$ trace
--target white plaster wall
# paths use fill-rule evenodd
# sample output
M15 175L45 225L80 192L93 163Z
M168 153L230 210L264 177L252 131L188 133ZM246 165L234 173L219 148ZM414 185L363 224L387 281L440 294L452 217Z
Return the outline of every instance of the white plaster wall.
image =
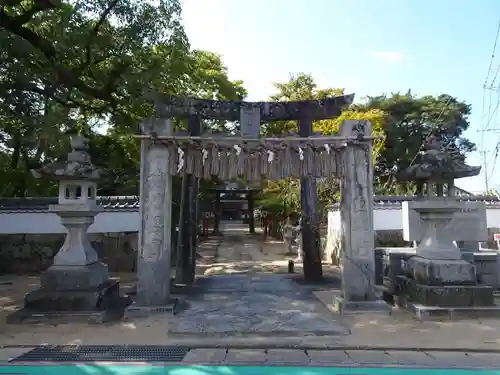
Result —
M0 234L44 234L65 233L65 228L61 226L59 217L55 214L46 212L26 212L20 213L12 211L0 213ZM134 232L138 231L139 225L139 215L138 211L111 211L97 214L94 224L89 227L89 233L99 233Z
M382 208L375 208L374 215L374 230L378 231L381 230L403 230L402 212L401 208L390 209ZM487 224L488 228L500 228L500 209L496 208L487 208L486 215L487 213ZM336 210L328 212L328 227L332 226L335 230L340 228L340 212Z
M58 216L52 213L44 212L22 212L11 211L7 212L0 212L0 234L42 234L65 233L64 228L60 225L60 221ZM89 229L89 233L103 233L134 232L138 231L139 225L139 215L138 211L107 211L97 215L95 222ZM376 208L374 212L374 230L401 230L403 229L401 208L390 209L384 208ZM487 208L487 222L488 228L500 228L500 209L496 208ZM334 229L340 229L340 215L339 211L330 211L328 214L328 227Z

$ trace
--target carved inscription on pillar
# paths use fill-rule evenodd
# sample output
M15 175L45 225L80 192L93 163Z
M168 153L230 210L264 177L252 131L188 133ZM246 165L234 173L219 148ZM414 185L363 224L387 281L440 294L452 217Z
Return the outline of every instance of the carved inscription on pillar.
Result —
M144 160L141 164L141 206L140 210L141 220L140 246L137 267L137 304L142 305L162 305L168 303L170 291L171 257L171 176L169 170L169 149L163 145L144 139L141 152ZM143 124L143 130L146 134L154 132L159 135L171 135L171 122L167 120L153 120Z
M341 202L340 206L341 218L342 252L341 260L343 281L344 297L349 300L356 301L374 300L374 270L375 266L374 257L373 204L372 152L370 142L361 142L357 145L352 145L343 151L341 161ZM348 136L371 135L371 124L367 121L359 121L349 120L343 122L341 128L341 135Z

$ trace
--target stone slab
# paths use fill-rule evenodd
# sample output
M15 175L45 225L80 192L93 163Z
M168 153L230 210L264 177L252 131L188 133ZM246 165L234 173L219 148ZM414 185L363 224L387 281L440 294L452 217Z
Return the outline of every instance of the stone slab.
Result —
M41 312L68 311L84 311L96 309L103 310L119 298L119 281L115 279L111 279L95 288L68 290L53 290L43 287L29 293L25 296L24 307L29 310Z
M417 284L415 290L415 302L429 306L452 307L485 306L493 306L493 289L488 286L430 286Z
M400 351L387 351L387 354L392 358L400 365L411 366L428 366L432 367L432 366L436 365L436 359L423 351L410 351L402 350Z
M310 360L311 365L318 364L336 364L347 365L354 364L354 360L343 350L307 350L307 354Z
M184 363L197 364L219 364L225 361L227 354L227 349L223 348L216 348L212 349L193 349L188 352L184 358L182 362Z
M2 363L9 362L26 353L34 349L36 347L11 347L9 348L1 348L0 351L0 364Z
M418 304L408 303L403 307L407 310L415 314L418 320L423 321L444 320L448 320L452 321L457 320L462 320L484 318L500 318L500 306L482 306L460 307L450 307L428 306Z
M482 366L489 367L488 364L481 364L478 359L469 353L465 352L459 352L433 351L427 353L435 359L436 366L440 367L463 368Z
M104 263L96 262L91 264L83 266L52 266L40 274L40 283L43 288L51 290L58 290L62 291L71 290L86 290L97 287L107 281L109 277L107 266Z
M179 299L171 299L168 303L164 305L152 306L148 306L140 305L134 302L128 306L125 310L124 314L124 318L129 319L135 318L146 317L152 314L167 313L173 314L177 313L177 307L179 303Z
M376 364L385 365L397 363L397 361L390 356L387 352L379 350L374 351L364 350L347 350L346 353L355 363L360 364Z
M500 367L500 354L496 353L488 353L468 352L467 355L467 360L476 364L476 366L487 367ZM439 360L438 356L435 357Z
M72 311L40 312L27 309L22 309L10 314L7 318L7 324L25 324L46 323L56 319L58 323L64 322L65 323L78 323L85 322L95 324L99 324L118 320L122 317L118 316L109 310L95 311L97 310L79 311L78 312Z
M462 207L460 211L455 213L453 218L448 227L450 231L450 237L455 241L480 242L488 240L488 236L486 216L486 206L484 202L460 202L454 201L453 204L460 204ZM419 214L413 208L419 205L420 201L402 202L403 235L404 241L421 241L424 237L424 228Z
M292 365L309 364L309 358L307 354L303 350L291 349L269 349L266 351L267 357L267 365Z
M455 307L486 306L491 306L494 304L493 291L492 287L485 285L424 285L417 283L413 280L405 276L396 276L396 298L400 304L406 304L403 301L419 304L426 306Z
M265 363L267 360L267 356L265 350L261 349L243 349L239 350L229 350L225 360L225 364L252 364Z
M335 296L333 305L335 311L342 314L371 313L376 313L390 315L392 311L392 307L383 300L363 301L349 301L339 296Z
M462 259L452 260L432 260L417 256L413 256L408 261L408 265L413 278L417 283L427 285L475 285L477 282L475 265Z

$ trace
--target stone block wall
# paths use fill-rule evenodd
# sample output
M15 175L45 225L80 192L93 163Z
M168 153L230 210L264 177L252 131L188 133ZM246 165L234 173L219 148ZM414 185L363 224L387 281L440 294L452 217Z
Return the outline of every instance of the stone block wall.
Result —
M375 247L402 247L409 246L408 242L404 241L403 236L403 231L399 230L381 230L375 232Z
M375 232L375 248L390 248L411 247L413 244L403 240L403 230L379 230ZM335 265L339 265L341 245L340 242L340 235L339 231L333 228L330 228L328 233L324 235L324 244L323 248L324 260ZM488 228L489 237L489 241L483 244L483 246L489 249L497 249L496 241L493 240L493 233L500 233L500 228Z
M44 270L50 266L53 258L64 242L64 234L30 234L28 235L0 235L0 274L36 274ZM98 253L103 262L107 263L110 272L135 272L136 266L138 242L138 232L127 232L125 233L101 233L89 234L89 239Z
M380 230L375 232L375 247L399 247L412 246L412 244L403 240L403 230ZM489 240L482 245L486 248L493 249L497 249L497 245L493 238L494 233L500 233L500 228L488 228Z

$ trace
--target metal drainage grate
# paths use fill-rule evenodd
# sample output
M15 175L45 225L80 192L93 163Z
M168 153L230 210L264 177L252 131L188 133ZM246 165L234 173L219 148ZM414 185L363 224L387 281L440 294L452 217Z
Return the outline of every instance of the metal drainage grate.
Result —
M45 345L34 349L16 358L12 362L46 361L53 362L60 362L99 361L123 361L136 362L141 361L178 362L182 361L190 349L186 347L170 346L73 346L69 345L53 346Z

